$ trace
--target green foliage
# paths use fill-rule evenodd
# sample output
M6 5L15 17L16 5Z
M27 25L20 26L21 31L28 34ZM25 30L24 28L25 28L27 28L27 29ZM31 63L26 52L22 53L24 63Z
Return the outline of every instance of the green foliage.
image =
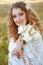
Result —
M8 65L8 41L7 30L6 23L2 23L4 24L0 24L0 65Z
M32 6L35 11L36 11L42 21L43 19L43 3L36 3L38 4L33 4Z

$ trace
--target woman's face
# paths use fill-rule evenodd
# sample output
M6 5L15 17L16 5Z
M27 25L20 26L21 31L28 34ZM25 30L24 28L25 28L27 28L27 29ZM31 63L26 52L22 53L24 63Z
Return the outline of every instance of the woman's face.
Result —
M12 9L12 13L13 19L14 21L17 26L25 25L27 21L26 17L26 13L19 8L14 8Z

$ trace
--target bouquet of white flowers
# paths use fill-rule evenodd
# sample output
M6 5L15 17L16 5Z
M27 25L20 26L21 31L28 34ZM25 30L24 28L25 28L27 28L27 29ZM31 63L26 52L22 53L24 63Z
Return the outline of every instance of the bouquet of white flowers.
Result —
M20 34L22 39L26 42L28 42L34 39L35 40L39 39L39 34L40 36L39 31L35 30L32 25L28 24L27 25L21 26L18 27L18 34Z

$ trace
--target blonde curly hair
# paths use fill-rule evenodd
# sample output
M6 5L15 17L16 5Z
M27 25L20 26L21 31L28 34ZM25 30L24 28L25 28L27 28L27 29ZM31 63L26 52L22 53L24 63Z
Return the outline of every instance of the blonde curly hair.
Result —
M30 9L27 10L26 7L26 3L22 2L17 2L13 4L10 10L9 15L9 19L8 26L9 30L10 38L13 37L15 41L17 40L19 36L17 32L18 32L17 28L19 27L14 23L12 13L12 9L15 8L19 8L26 13L27 20L27 24L29 24L34 25L35 23L35 25L34 28L39 30L41 33L42 35L43 31L43 27L41 23L40 24L40 20L37 14L36 15L36 11L35 13L34 11L31 6Z

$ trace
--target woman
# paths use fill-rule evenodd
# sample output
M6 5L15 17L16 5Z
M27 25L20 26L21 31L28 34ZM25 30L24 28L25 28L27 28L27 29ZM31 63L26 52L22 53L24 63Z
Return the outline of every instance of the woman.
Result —
M43 53L42 49L43 45L42 42L42 38L41 34L43 33L43 28L41 24L40 25L40 21L36 14L33 10L29 5L25 5L27 4L23 2L17 2L13 4L10 10L9 16L9 20L8 24L10 36L9 47L8 46L9 54L8 65L25 65L24 60L22 59L25 58L26 55L26 60L27 58L29 62L30 63L26 65L43 65L43 60L42 62L43 58ZM28 24L30 24L34 29L39 31L39 35L37 40L36 40L29 38L27 39L32 39L30 41L26 42L24 41L26 40L23 41L20 36L20 34L18 34L18 29L20 26L24 26ZM20 51L21 53L20 48L22 46L17 45L18 43L23 44L24 43L23 47L22 45L23 49L23 51L21 54ZM24 57L23 54L25 54L25 55ZM21 57L23 56L23 58ZM26 33L26 35L27 35L27 34ZM26 43L26 44L25 45L25 43ZM18 48L17 49L17 47L18 47ZM22 53L22 56L21 55ZM20 59L19 60L19 58L20 58Z

